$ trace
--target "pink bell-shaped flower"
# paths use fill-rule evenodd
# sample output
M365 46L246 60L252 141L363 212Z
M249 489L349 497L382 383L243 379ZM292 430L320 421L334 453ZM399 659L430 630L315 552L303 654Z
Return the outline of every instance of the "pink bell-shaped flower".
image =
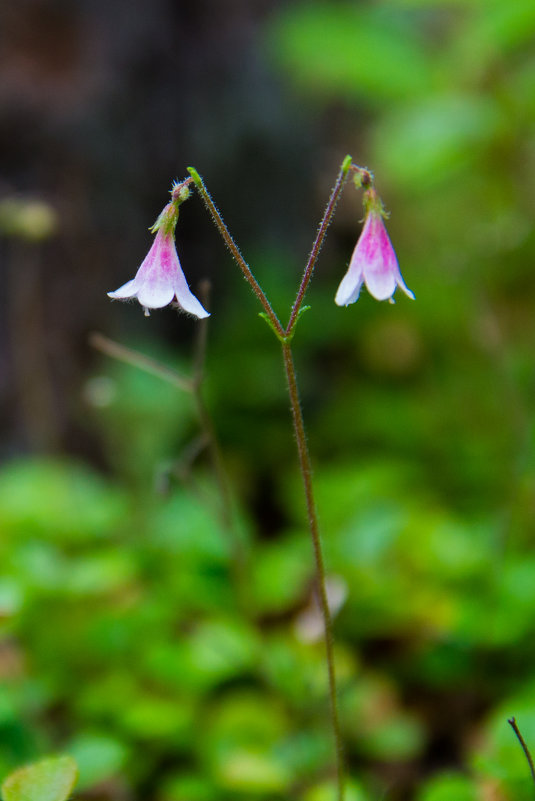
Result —
M338 288L335 298L336 305L346 306L357 301L363 282L370 293L377 300L391 300L396 288L400 287L408 297L414 299L414 295L404 282L400 272L396 255L383 222L383 211L381 202L373 189L368 189L365 198L366 216L364 226L352 255L348 269Z
M161 308L175 301L183 310L200 318L208 318L209 314L190 290L182 270L175 247L174 232L178 215L178 203L172 200L164 209L151 230L157 232L154 241L147 255L138 270L134 278L115 291L107 293L110 298L124 300L136 298L144 309L146 316L150 313L150 309Z

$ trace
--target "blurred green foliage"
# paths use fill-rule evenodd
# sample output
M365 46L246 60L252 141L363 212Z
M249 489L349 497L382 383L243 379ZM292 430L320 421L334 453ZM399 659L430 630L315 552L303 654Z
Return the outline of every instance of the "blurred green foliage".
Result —
M2 795L5 801L64 801L70 796L78 774L76 762L71 757L65 756L47 758L14 771L2 784Z
M535 162L535 9L533 2L406 0L352 3L292 3L272 17L264 43L298 102L327 114L343 105L345 149L372 167L392 217L388 224L407 281L418 301L381 306L363 294L357 305L340 311L331 301L358 232L359 202L348 185L333 232L337 253L326 250L295 340L329 575L345 590L335 626L342 723L350 774L347 801L378 799L523 801L533 796L528 767L506 719L514 714L527 741L535 747L535 483L533 390L535 337L532 210ZM107 473L62 459L25 459L2 465L0 477L0 773L39 755L62 749L80 765L80 792L118 799L131 791L163 801L329 801L334 798L325 668L312 595L313 565L276 344L251 304L225 321L212 323L206 390L235 490L232 529L220 517L218 493L206 458L189 468L187 456L199 433L190 397L137 370L104 363L88 381L80 415L102 441ZM261 273L275 263L286 268L268 278L277 309L291 300L289 255L257 253Z

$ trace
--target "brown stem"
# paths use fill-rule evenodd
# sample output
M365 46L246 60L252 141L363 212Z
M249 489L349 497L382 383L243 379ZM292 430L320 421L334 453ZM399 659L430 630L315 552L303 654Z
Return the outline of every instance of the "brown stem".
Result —
M529 749L517 725L515 717L513 717L507 720L511 726L523 750L529 765L530 770L533 781L535 784L535 766Z
M344 759L338 712L335 669L333 647L332 622L327 597L324 562L313 490L311 462L306 437L297 384L295 368L290 342L281 342L289 394L300 467L305 495L309 527L312 540L316 567L316 584L324 626L324 635L329 687L330 711L336 754L338 801L344 801Z

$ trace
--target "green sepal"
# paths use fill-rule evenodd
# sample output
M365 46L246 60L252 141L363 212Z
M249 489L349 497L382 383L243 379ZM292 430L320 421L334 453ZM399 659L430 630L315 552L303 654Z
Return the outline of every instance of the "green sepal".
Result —
M179 203L176 201L170 201L164 208L153 225L149 229L151 233L155 233L161 229L164 229L164 234L169 235L173 233L176 226L179 214Z
M363 205L366 217L370 214L387 219L390 215L385 209L381 199L374 188L371 187L365 191L363 198Z
M259 317L265 320L265 321L273 332L279 341L286 342L286 337L280 335L279 331L278 331L273 322L267 313L263 312L259 312Z
M191 193L187 185L184 185L184 181L174 181L172 187L170 191L173 201L179 205L189 198Z
M365 188L366 189L373 187L374 181L374 177L373 172L366 168L359 168L359 171L355 172L354 177L354 184L357 189ZM363 177L366 176L366 182L364 182Z
M264 312L260 312L259 315L268 325L274 333L278 340L283 343L286 344L292 341L297 323L303 313L310 309L312 307L308 305L300 308L298 312L293 325L291 331L286 334L282 334L279 332L268 314Z
M310 309L311 309L311 305L304 305L306 306L302 306L299 310L296 318L296 322L300 319L303 314Z

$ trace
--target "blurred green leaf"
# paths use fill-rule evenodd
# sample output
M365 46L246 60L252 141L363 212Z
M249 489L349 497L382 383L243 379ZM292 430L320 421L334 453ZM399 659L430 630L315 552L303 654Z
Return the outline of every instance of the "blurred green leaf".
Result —
M301 88L308 90L310 96L332 96L333 92L343 96L364 97L374 103L380 100L404 98L407 94L419 96L434 85L423 37L420 41L410 19L392 9L384 9L379 6L365 8L346 3L316 3L288 5L279 16L270 37L276 60L288 71Z
M480 797L478 789L474 781L465 775L452 773L448 773L433 777L430 781L425 783L423 787L419 792L417 796L418 801L451 801L452 798L456 801L477 801Z
M190 743L191 731L195 728L194 709L190 699L185 699L157 697L146 693L145 695L135 698L132 703L122 709L119 721L124 731L130 735L143 741L166 741Z
M491 98L483 96L445 94L431 97L422 102L407 105L384 116L377 131L375 146L375 160L382 162L384 170L392 172L400 183L423 190L434 184L461 174L472 166L481 156L482 149L494 139L504 122L499 108Z
M81 790L91 787L119 772L124 767L128 754L128 750L122 742L108 735L83 733L75 737L70 743L67 750L74 757L79 768L79 786Z
M291 779L284 766L273 754L249 747L244 746L225 750L216 758L214 766L214 774L222 787L236 792L269 795L274 792L287 790Z
M175 776L172 776L165 781L160 794L161 801L213 801L220 797L212 781L201 775L179 773Z
M215 752L219 749L238 745L264 748L273 747L285 736L290 722L281 704L276 698L264 693L243 690L229 693L219 701L212 704L205 726L205 739L204 746L210 752Z
M196 561L207 563L224 564L229 560L229 532L225 530L216 513L218 498L214 498L214 508L188 493L179 489L173 493L171 497L154 505L150 517L149 524L151 535L151 547L164 550L170 554L180 555L181 560Z
M4 529L26 538L37 535L46 536L54 540L78 542L106 537L123 518L126 508L126 499L121 493L85 466L65 462L30 459L7 463L0 472L0 524Z
M332 783L325 782L309 789L303 796L303 801L335 801L339 797L337 787ZM370 798L356 782L350 780L346 782L344 799L347 801L366 801Z
M59 756L44 759L30 765L20 768L5 779L2 785L2 794L4 801L65 801L71 793L77 778L78 772L75 760L69 756Z
M401 708L394 685L385 677L369 675L360 677L358 684L346 693L342 714L347 734L360 752L372 758L395 762L412 758L420 753L425 742L425 731L423 726L415 716Z
M310 543L303 537L287 537L275 543L259 544L251 560L253 568L251 582L255 600L255 607L260 614L281 612L299 601L303 596L312 577L313 567Z
M240 620L224 619L213 619L199 624L185 643L183 670L186 679L194 686L206 687L255 668L259 652L259 642L253 629Z

